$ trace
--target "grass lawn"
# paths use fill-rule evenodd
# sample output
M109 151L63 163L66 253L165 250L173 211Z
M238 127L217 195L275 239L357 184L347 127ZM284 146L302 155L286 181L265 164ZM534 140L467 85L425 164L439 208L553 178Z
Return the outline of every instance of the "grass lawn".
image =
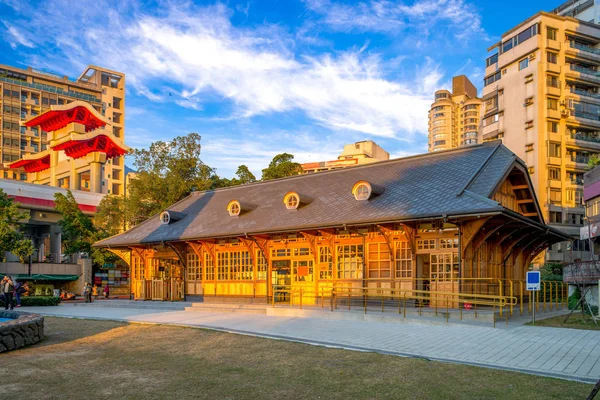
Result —
M68 319L46 317L46 339L37 345L0 355L0 398L63 399L105 399L109 398L148 399L154 398L174 400L179 399L364 399L581 399L587 396L593 386L586 384L481 368L368 353L325 348L283 341L264 339L198 329L101 321Z
M564 322L566 315L558 316L550 318L540 320L536 320L535 326L557 327L562 328L582 329L591 330L600 330L600 321L597 320L598 326L595 325L592 318L586 314L582 315L581 311L575 311L568 320L567 322ZM527 325L533 325L530 321Z

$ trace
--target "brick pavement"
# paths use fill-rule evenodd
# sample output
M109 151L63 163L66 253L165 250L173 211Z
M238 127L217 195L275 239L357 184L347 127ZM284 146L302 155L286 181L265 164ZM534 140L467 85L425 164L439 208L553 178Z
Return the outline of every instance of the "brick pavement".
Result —
M26 311L49 315L114 320L145 323L168 324L213 329L256 336L289 340L327 346L453 362L530 373L540 375L595 383L600 377L600 331L596 331L514 325L493 327L462 324L436 325L417 323L392 323L283 317L237 313L220 313L200 311L191 312L155 309L110 308L62 305L58 307L27 308Z

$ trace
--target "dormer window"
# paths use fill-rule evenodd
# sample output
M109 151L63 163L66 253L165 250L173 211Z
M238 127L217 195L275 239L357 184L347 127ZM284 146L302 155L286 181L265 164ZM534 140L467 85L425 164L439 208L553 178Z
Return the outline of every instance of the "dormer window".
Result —
M287 209L297 209L300 203L299 197L297 193L293 192L286 194L284 198L284 205L285 203Z
M184 218L188 214L169 210L164 210L166 211L161 212L159 216L160 223L163 225L167 225L172 224Z
M239 202L235 200L234 200L230 202L227 207L227 211L228 211L230 216L239 216L241 211L241 206Z
M384 188L376 185L373 185L366 181L359 181L355 183L352 189L352 193L357 201L365 201L370 199L384 192Z
M168 211L163 211L160 215L160 220L161 224L166 225L168 225L170 222L170 215Z

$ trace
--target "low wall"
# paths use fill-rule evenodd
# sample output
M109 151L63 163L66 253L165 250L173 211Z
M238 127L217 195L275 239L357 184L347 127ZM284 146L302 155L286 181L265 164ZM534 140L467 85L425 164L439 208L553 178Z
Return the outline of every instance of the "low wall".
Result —
M82 272L82 266L78 264L71 264L63 263L65 264L47 263L32 263L32 267L31 274L66 275L80 275ZM0 263L0 273L9 275L24 274L28 274L28 264L25 264L17 262Z
M0 324L0 353L16 349L39 342L44 338L44 317L37 314L28 314L11 311L0 311L0 318L14 318L16 315L18 318Z

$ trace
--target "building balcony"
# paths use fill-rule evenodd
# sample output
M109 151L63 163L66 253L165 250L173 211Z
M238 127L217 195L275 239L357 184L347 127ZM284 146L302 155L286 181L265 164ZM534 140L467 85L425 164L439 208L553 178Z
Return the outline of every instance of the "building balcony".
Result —
M593 113L577 110L571 110L570 114L569 119L573 119L582 124L582 125L586 125L594 127L600 128L600 115Z
M565 164L567 168L575 169L578 170L586 170L588 166L589 158L588 156L584 156L578 155L576 156L569 156L565 159L566 163Z
M569 41L569 46L565 50L565 54L598 62L600 62L600 49L573 41Z
M570 64L570 68L566 72L566 76L572 79L577 79L595 84L600 86L600 72L593 69L576 64Z
M573 86L570 90L571 93L574 94L585 97L588 99L600 102L600 94L592 91L589 91L574 87Z
M548 187L556 189L561 189L562 187L562 182L559 180L548 180Z
M546 71L549 72L560 74L561 70L561 66L559 64L547 63L546 64Z
M600 150L600 137L586 132L574 132L567 136L567 143L574 144L581 147L594 149L596 150Z

